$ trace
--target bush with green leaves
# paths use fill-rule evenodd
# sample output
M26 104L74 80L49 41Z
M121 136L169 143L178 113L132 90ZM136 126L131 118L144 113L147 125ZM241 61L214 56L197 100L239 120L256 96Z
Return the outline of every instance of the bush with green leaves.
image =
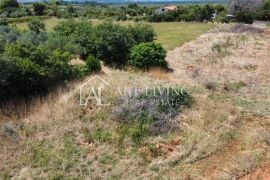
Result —
M68 20L66 21L61 22L56 26L54 27L54 31L59 35L66 36L70 36L75 33L77 28L78 22L77 22L74 20Z
M37 33L34 31L28 31L24 33L23 32L21 39L20 37L20 41L30 43L37 46L38 45L44 44L48 39L49 34L45 31L40 31L42 32Z
M250 12L245 11L241 11L237 13L236 16L236 21L239 22L245 23L248 24L252 24L254 20L254 15Z
M125 65L127 61L130 48L132 47L135 42L131 34L127 28L110 22L106 22L102 24L97 26L96 32L96 36L97 40L95 42L97 57L104 61L106 65L120 66Z
M44 42L43 46L46 46L47 49L52 51L58 49L63 51L67 51L73 54L77 54L78 55L82 54L82 52L81 48L79 44L75 43L75 40L71 37L67 36L59 35L55 33L50 33L46 42Z
M90 55L86 60L86 64L88 71L92 73L93 72L100 72L101 70L101 65L99 60L92 55Z
M155 39L156 35L154 30L152 26L147 24L137 24L134 26L129 26L129 30L132 36L136 43L149 42L153 42Z
M30 21L28 24L29 29L32 31L33 31L38 34L39 32L40 34L40 32L45 30L45 23L37 19Z
M67 20L69 21L62 22L57 26L54 29L57 35L62 36L68 37L68 39L74 44L72 45L77 45L78 48L77 51L82 58L86 59L88 55L92 54L96 54L95 48L95 37L96 37L95 33L95 29L91 23L87 22L77 22L73 20Z
M6 67L0 71L1 75L0 84L1 92L0 96L4 96L25 95L31 95L35 93L41 92L45 92L59 83L69 79L76 76L73 73L73 67L68 63L71 59L71 54L68 52L64 52L60 50L54 50L52 53L45 48L40 46L35 46L29 43L21 42L14 43L10 43L6 45L5 50L0 59L0 67Z
M148 69L152 67L157 67L166 68L167 66L167 62L165 59L166 55L166 51L161 45L156 43L151 42L149 43L142 43L138 45L135 45L131 50L130 54L129 63L132 67L142 69Z
M7 43L11 43L15 42L21 37L21 33L19 31L8 26L0 26L0 54L3 52Z
M41 16L45 14L45 11L47 7L45 3L43 2L36 2L31 6L33 6L33 10L35 14L36 15Z
M8 24L8 20L5 18L1 18L0 21L0 26L7 26Z
M0 11L3 10L1 11L7 10L11 8L19 8L19 4L17 0L1 0L0 5Z

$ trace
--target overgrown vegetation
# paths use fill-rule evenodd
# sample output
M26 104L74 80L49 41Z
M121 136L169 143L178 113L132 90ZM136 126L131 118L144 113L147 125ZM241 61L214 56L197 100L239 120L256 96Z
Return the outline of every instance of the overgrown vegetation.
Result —
M49 27L38 19L24 24L30 26L25 31L17 29L4 18L0 25L0 89L5 91L1 96L31 95L50 90L61 83L68 85L49 92L48 96L35 97L26 102L18 98L15 102L0 103L0 169L0 179L139 179L173 179L180 177L187 179L237 179L269 177L270 145L269 100L267 96L269 87L267 79L269 75L269 29L248 25L237 25L225 24L191 42L168 52L165 60L166 53L160 44L152 41L162 42L168 50L194 38L214 25L210 23L162 23L136 24L129 22L95 22L91 23L79 19L55 23ZM82 6L70 5L66 6L58 2L42 3L45 7L44 14L53 16L60 15L71 18L80 16ZM71 80L100 72L103 64L118 67L125 67L121 70L105 67L99 77L91 75L85 79L69 82ZM120 7L102 6L101 11L113 9L112 18ZM130 15L142 6L130 5ZM131 70L124 65L128 65L148 71ZM89 100L87 106L80 106L79 100ZM93 97L101 96L103 106L96 106L99 100ZM183 88L179 84L186 87L192 92L192 96ZM172 71L166 71L167 64ZM81 99L80 93L85 93ZM98 6L92 5L93 10ZM58 24L53 31L54 24Z
M166 55L166 52L160 44L150 43L141 43L141 44L134 46L131 50L129 64L135 68L148 69L152 67L156 67L167 68L167 63L165 59Z
M134 4L130 4L126 6L114 6L93 4L91 5L83 5L65 4L60 1L51 1L46 3L42 2L37 2L30 5L21 5L15 0L4 0L0 8L3 17L7 18L20 19L20 17L35 16L54 16L60 18L75 18L79 17L87 19L105 19L126 21L127 20L141 21L158 22L178 22L182 21L189 22L201 22L214 21L227 23L233 21L252 23L254 19L259 20L269 20L269 15L270 11L269 6L269 0L265 1L261 0L253 1L255 0L244 0L244 2L239 0L231 0L229 3L229 7L221 4L215 5L208 4L202 5L178 5L176 9L167 11L165 6L159 7L155 5L151 6L145 6Z
M54 32L48 33L45 29L45 23L35 20L28 23L29 31L22 32L8 26L1 26L1 36L2 42L0 50L1 54L1 58L0 63L2 68L1 73L1 97L8 97L14 95L29 95L41 92L45 92L61 82L78 77L84 76L92 72L97 72L101 70L101 66L98 58L102 60L106 64L118 66L122 66L126 65L131 48L135 45L144 42L150 42L154 40L155 34L153 28L149 25L139 24L135 26L130 26L126 27L108 22L95 26L87 22L76 22L73 20L62 22L54 28ZM86 65L75 66L70 63L74 55L79 56L86 61ZM162 52L165 57L165 51L161 49L154 49L154 53Z
M179 115L179 112L182 112L186 108L191 107L193 100L191 96L187 91L182 88L178 87L156 87L158 88L148 89L147 91L139 93L135 91L130 95L124 96L119 99L119 107L114 110L113 113L115 117L118 121L123 122L125 127L135 128L131 135L133 139L136 143L145 136L152 134L155 135L166 133L173 130L178 127L178 120L174 119ZM129 131L128 129L125 130Z

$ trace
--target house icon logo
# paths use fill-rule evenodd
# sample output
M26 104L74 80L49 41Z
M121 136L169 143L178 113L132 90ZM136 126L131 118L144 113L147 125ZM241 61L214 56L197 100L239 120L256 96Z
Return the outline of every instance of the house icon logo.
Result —
M94 103L99 106L105 106L110 105L110 102L104 102L105 100L104 95L103 93L105 89L111 87L110 83L109 83L98 75L95 75L89 79L79 87L80 93L80 106L87 106L89 102L90 103Z

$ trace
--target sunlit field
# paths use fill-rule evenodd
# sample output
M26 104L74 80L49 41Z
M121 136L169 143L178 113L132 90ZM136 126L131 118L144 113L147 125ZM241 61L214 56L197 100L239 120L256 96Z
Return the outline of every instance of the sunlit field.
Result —
M171 50L175 48L176 47L180 46L186 42L190 41L194 39L200 35L206 32L212 28L216 25L212 23L196 23L174 22L165 22L163 23L151 23L151 24L154 28L157 34L157 42L160 42L166 50ZM59 22L64 21L63 19L51 18L49 19L44 20L44 22L48 31L52 31L53 29ZM27 22L23 22L25 23L19 23L15 25L21 30L25 30L29 27L27 27ZM119 23L123 25L128 25L133 24L136 22L130 21L118 21L115 23ZM93 24L99 24L103 21L102 20L98 20L94 19L95 20L91 20Z

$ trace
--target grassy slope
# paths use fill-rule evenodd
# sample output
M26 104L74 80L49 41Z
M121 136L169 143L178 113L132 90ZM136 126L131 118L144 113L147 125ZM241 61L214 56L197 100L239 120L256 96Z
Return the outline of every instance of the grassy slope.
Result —
M264 165L269 163L270 156L269 152L270 126L269 118L264 110L258 113L257 108L261 107L253 103L252 108L247 108L243 103L235 102L235 96L247 100L251 98L268 102L261 90L270 83L264 80L269 76L269 34L242 35L241 34L218 33L203 35L198 39L168 53L170 66L176 71L172 73L166 73L159 70L153 70L148 73L110 70L104 68L105 73L100 75L112 84L120 86L129 85L140 86L138 85L179 84L189 87L195 99L195 103L191 109L185 110L180 118L180 131L164 135L147 137L140 146L134 145L131 139L122 140L123 136L129 136L128 131L121 131L120 124L111 117L112 107L97 108L93 105L86 108L79 108L77 100L72 98L67 102L61 98L68 93L59 91L54 97L37 102L29 116L23 120L24 128L19 133L21 141L17 142L16 137L10 136L2 138L5 146L0 145L0 150L5 153L0 154L0 175L7 177L11 174L17 179L37 178L42 179L59 179L63 178L92 179L125 179L130 178L169 179L181 178L192 179L238 179L250 174L257 180L264 170ZM224 90L224 79L227 83L243 81L247 84L243 87L238 86L229 91ZM213 81L217 87L210 90L206 89L206 84L209 80ZM219 54L211 48L213 44L218 45L223 53ZM247 92L249 86L253 87L254 98ZM258 78L256 81L249 81L249 73ZM253 176L252 172L257 169L260 173ZM110 97L112 91L109 89L106 93ZM265 176L269 177L266 171ZM258 83L255 87L253 83Z
M190 41L194 39L200 35L204 33L215 26L214 24L208 23L191 23L177 22L173 22L171 23L151 23L153 26L157 34L157 42L159 42L163 45L165 49L170 50L176 47L180 46L186 42ZM63 20L55 18L45 19L46 28L48 31L52 31L53 27ZM27 29L27 23L18 23L17 26L19 29L23 30ZM119 22L120 24L127 25L132 24L135 22L125 21L123 22ZM94 24L98 24L102 22L101 20L92 20L93 25Z

